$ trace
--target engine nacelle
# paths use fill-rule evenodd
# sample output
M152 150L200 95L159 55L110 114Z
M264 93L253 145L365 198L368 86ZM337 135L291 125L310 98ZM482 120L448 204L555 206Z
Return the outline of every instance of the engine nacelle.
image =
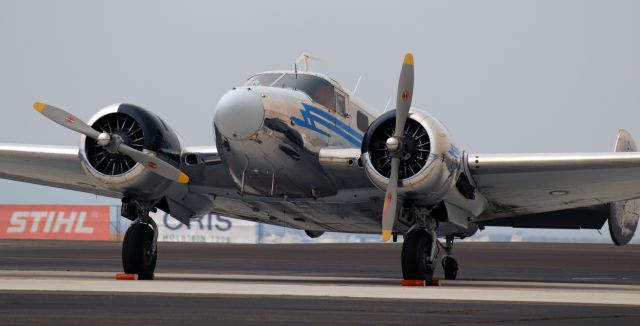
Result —
M112 134L118 134L123 138L124 142L135 149L148 151L157 155L162 159L177 167L179 166L182 145L178 135L156 115L135 105L127 104L113 104L99 111L88 122L94 129ZM127 156L116 153L110 153L103 147L97 145L96 141L83 135L80 144L81 165L88 176L99 184L108 189L123 193L125 196L140 200L155 199L160 198L172 182L152 172Z
M425 112L412 109L409 114L405 128L405 143L407 154L401 160L398 192L401 197L410 198L421 204L429 205L439 203L452 190L462 169L462 154L453 144L448 131L440 122ZM395 129L395 111L389 111L376 119L369 127L365 134L362 146L362 162L368 176L375 185L382 190L386 190L389 181L391 160L386 144L387 139L392 135Z

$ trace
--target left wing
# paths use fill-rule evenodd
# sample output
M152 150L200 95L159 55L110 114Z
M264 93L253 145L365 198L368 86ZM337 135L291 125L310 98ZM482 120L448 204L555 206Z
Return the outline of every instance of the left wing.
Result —
M104 189L97 186L87 177L80 164L79 151L77 147L33 145L0 144L0 178L72 190L95 194L103 196L120 198L122 194Z
M640 198L640 152L615 152L609 153L558 154L469 154L468 159L469 170L479 192L486 198L488 206L478 221L593 206L636 198Z

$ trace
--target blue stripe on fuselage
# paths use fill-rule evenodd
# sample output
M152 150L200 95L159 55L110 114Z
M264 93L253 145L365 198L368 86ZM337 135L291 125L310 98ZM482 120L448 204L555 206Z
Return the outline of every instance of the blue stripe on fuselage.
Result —
M356 131L351 128L345 123L338 118L323 110L302 102L303 107L300 111L303 120L292 116L291 119L296 125L319 133L326 136L331 137L329 133L318 128L315 123L317 123L325 127L343 138L355 146L360 147L364 135Z

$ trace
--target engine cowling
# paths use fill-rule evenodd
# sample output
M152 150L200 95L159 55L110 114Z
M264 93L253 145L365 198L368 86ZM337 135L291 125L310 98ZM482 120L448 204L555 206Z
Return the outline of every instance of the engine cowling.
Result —
M408 153L401 159L398 194L404 198L411 198L415 201L426 205L435 204L441 201L453 188L462 168L462 155L454 145L448 131L440 122L425 112L412 109L409 114L405 127L404 142ZM366 172L371 181L380 189L385 190L389 181L391 157L387 148L386 141L393 134L395 127L395 111L389 111L376 119L369 127L365 134L362 146L362 161Z
M140 107L129 104L114 104L99 111L87 123L97 130L120 135L126 143L134 149L148 151L173 165L178 167L180 163L181 141L176 133L156 115ZM110 153L105 147L96 145L96 141L83 135L81 137L80 148L81 164L85 172L97 183L108 189L120 192L129 197L142 200L160 198L172 182L150 171L127 156L117 153Z

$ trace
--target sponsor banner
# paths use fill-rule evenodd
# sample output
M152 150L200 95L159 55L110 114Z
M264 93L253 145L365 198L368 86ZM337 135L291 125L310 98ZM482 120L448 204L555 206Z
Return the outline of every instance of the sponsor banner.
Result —
M108 240L110 234L109 230L110 220L110 206L44 205L0 205L0 238L19 239L45 239L68 240Z
M256 223L229 218L215 214L211 214L191 219L189 225L185 225L163 212L159 211L156 213L151 213L151 217L155 220L159 230L158 241L173 242L206 242L229 243L257 243L257 230Z

